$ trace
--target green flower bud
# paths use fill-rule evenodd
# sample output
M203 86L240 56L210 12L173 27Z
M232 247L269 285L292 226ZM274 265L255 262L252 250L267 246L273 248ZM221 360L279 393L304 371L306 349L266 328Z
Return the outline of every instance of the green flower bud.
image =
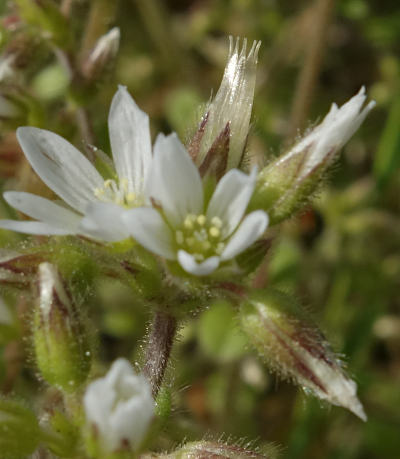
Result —
M91 356L87 337L82 320L69 295L55 266L47 262L39 264L39 300L34 311L33 328L33 335L34 347L37 365L43 378L49 383L67 392L72 392L85 381L90 370Z
M364 421L366 416L356 394L357 385L347 377L340 362L335 356L329 345L320 331L309 319L293 299L287 295L276 291L263 291L255 291L242 306L240 316L243 330L247 333L249 340L269 366L281 376L292 380L304 388L313 392L316 396L333 404L347 408Z
M213 100L208 104L198 130L188 148L192 157L199 166L205 161L211 149L217 149L216 141L220 138L223 146L227 145L225 140L227 127L229 127L229 153L225 163L225 170L238 167L242 161L248 135L254 95L258 54L261 42L254 42L249 52L247 54L247 38L244 39L241 49L239 49L240 41L238 37L235 42L230 36L230 46L228 59L221 84Z
M376 103L372 101L363 108L366 98L365 89L361 88L360 92L339 109L336 104L332 105L331 109L323 121L313 129L287 153L277 159L263 169L259 174L256 187L249 208L253 209L262 209L268 212L271 224L275 224L291 216L307 203L314 193L324 177L327 170L334 160L340 150L360 126L369 112Z
M119 50L120 34L119 28L115 27L106 34L100 37L100 38L97 42L87 58L82 64L82 74L86 80L91 81L100 79L113 63Z
M0 447L1 457L5 459L9 458L24 457L33 453L39 443L41 434L38 422L33 412L21 404L15 401L0 398Z
M37 254L24 254L5 249L0 249L0 284L9 285L20 288L27 287L33 279L37 269L37 266L41 259L41 256Z
M188 443L181 448L169 454L151 455L146 455L143 459L159 458L170 459L208 459L212 458L229 459L266 459L274 457L272 455L253 451L238 445L230 445L222 442L206 441L200 441Z

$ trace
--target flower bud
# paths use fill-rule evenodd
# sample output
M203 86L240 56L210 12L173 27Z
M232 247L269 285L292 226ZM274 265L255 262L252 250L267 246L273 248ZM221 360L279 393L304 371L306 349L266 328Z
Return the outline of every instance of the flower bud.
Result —
M150 384L142 374L137 374L127 360L120 358L114 362L106 376L96 380L89 385L84 396L84 406L89 429L86 444L89 454L96 456L107 457L107 454L129 452L138 450L147 431L154 414L154 401L152 397Z
M360 92L339 108L334 103L329 112L321 123L312 130L288 152L264 168L259 174L255 191L250 204L251 209L260 209L267 210L273 225L292 215L303 206L315 191L340 150L360 126L375 104L374 100L362 108L366 99L365 88L361 87Z
M238 37L234 45L233 37L230 37L230 50L222 81L218 91L206 110L199 127L199 131L195 136L189 149L197 164L201 164L205 159L209 151L218 137L222 135L228 124L230 128L229 155L227 161L226 169L238 167L242 159L248 135L254 94L258 53L261 42L254 41L249 53L247 55L247 38L243 40L242 48L239 50L240 41Z
M40 440L40 430L38 422L33 412L21 404L13 400L9 400L0 398L0 450L3 457L26 457L34 452L37 447Z
M41 257L37 254L24 254L5 249L0 249L0 284L9 285L20 288L28 286L36 273L38 263L40 262Z
M331 403L348 409L363 420L367 420L362 406L356 395L356 383L346 376L340 362L335 356L329 345L317 327L306 317L304 313L292 298L282 293L275 291L256 291L241 307L241 324L250 341L271 368L283 377L290 379L304 388L310 390L318 397Z
M188 443L181 448L169 454L163 454L152 456L147 456L161 459L208 459L212 458L229 459L266 459L274 457L271 455L253 451L244 447L237 445L231 445L218 441L200 441L196 442L192 442Z
M0 57L0 82L3 83L9 81L14 77L15 73L14 65L15 61L15 56L11 55L5 55Z
M114 61L119 49L120 36L120 32L119 28L115 27L106 34L100 37L89 55L82 65L82 74L85 78L87 80L91 81L99 79Z
M37 365L43 378L49 383L58 387L62 390L68 392L73 391L85 381L90 370L91 354L89 348L87 334L84 329L82 320L69 295L56 268L51 264L46 262L39 265L39 300L34 311L33 330L34 347Z

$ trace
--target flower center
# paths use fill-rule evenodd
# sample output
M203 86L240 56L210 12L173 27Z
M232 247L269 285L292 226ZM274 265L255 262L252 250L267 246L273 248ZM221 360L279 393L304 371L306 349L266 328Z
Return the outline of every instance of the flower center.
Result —
M183 225L175 233L175 240L180 248L193 255L196 261L200 262L214 255L221 255L225 245L222 239L222 231L223 223L220 218L214 217L210 220L203 214L198 215L188 214L184 220Z
M104 181L104 184L102 188L97 188L94 190L94 194L100 201L105 202L109 202L114 203L120 206L128 208L135 207L141 204L141 201L139 196L129 190L129 184L127 179L121 179L118 186L115 180L109 179Z

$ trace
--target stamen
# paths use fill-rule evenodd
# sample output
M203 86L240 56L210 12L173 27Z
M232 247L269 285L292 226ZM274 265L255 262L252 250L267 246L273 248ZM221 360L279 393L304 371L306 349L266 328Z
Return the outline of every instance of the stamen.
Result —
M183 221L182 227L175 232L175 240L177 244L193 256L196 261L200 262L210 257L217 255L221 255L224 249L226 244L221 241L222 236L223 220L216 216L210 220L203 214L196 215L192 214L187 214Z
M205 215L198 215L196 221L197 219L197 223L201 226L204 226L207 220L207 219Z
M194 216L190 214L188 215L187 215L184 221L184 227L188 230L194 229L193 228L193 224Z
M218 238L220 235L220 231L216 226L212 226L209 230L209 232L210 236L214 238Z
M214 216L211 220L211 224L215 227L219 229L223 226L222 220L218 217Z

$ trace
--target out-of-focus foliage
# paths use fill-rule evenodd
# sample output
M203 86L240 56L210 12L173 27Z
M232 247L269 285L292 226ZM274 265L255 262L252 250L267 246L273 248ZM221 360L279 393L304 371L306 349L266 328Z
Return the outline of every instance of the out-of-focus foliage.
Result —
M400 12L398 0L337 0L326 35L326 43L318 78L310 94L309 126L328 111L331 102L343 103L363 85L378 105L345 149L326 187L313 206L272 234L273 244L263 268L263 282L293 293L307 304L339 352L345 354L369 420L364 424L341 408L329 408L270 375L248 346L226 304L219 303L184 324L166 378L172 389L172 414L158 443L159 450L170 450L183 440L198 441L207 432L274 443L283 445L280 457L290 459L397 459L400 451L400 212ZM23 159L13 132L19 124L33 124L61 134L83 150L82 134L75 115L82 105L93 125L93 142L108 154L107 111L117 84L126 85L137 102L152 118L152 132L175 130L185 142L201 112L198 107L208 101L211 87L217 90L227 55L228 35L243 36L261 41L253 115L253 128L248 149L255 163L265 161L284 151L298 74L301 70L315 14L312 1L274 0L119 0L72 0L73 30L52 31L58 44L57 32L73 36L67 47L82 48L82 60L97 37L116 25L121 29L121 44L115 71L91 87L69 81L68 71L54 57L48 37L37 33L38 24L31 23L32 38L27 45L18 31L18 17L15 2L0 2L3 17L0 30L0 44L5 52L12 39L20 52L12 82L1 82L1 93L20 108L1 117L0 178L2 189L17 189L51 195ZM138 357L150 312L134 299L135 286L103 278L101 269L85 265L85 282L71 281L100 334L99 357L107 367L117 356ZM0 388L4 395L14 391L34 405L45 407L56 396L51 390L39 392L34 363L26 368L31 356L30 345L18 338L26 335L32 315L31 297L19 295L15 285L9 284L1 294L10 315L0 313ZM26 244L20 235L0 230L0 244L5 248ZM2 200L0 208L2 218L16 217L14 212ZM78 257L85 264L84 254L77 250L73 272L80 270ZM83 29L88 20L92 28Z

